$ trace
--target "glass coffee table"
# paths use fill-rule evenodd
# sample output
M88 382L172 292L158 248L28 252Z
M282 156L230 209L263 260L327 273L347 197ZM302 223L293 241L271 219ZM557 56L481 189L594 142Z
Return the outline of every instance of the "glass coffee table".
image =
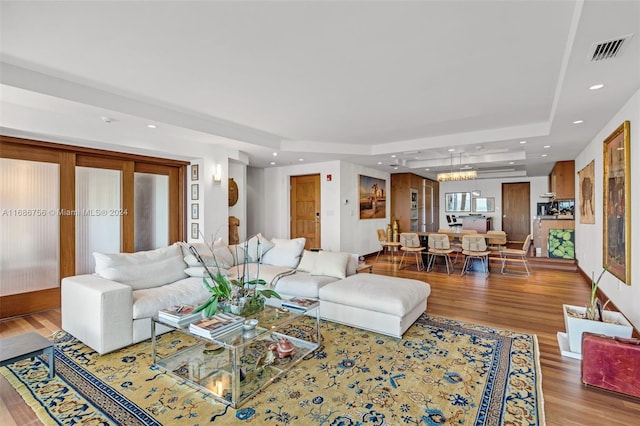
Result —
M304 312L299 312L266 305L264 311L248 317L259 320L257 326L251 330L240 328L212 338L205 338L189 332L189 326L181 327L172 326L153 317L151 325L153 356L153 364L163 370L184 380L195 388L209 393L217 400L236 408L272 382L278 377L319 347L321 340L319 310L317 306ZM158 324L198 338L198 343L162 358L157 352L156 331ZM281 357L272 348L282 339L287 339L294 347L293 353ZM301 329L286 327L305 314L311 317L315 327L306 326Z

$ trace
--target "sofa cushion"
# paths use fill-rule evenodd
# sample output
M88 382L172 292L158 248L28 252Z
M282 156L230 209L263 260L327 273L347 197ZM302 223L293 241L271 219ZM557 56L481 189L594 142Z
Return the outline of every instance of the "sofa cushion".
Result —
M95 272L102 277L114 281L129 285L135 290L159 286L177 281L187 277L184 270L187 265L185 264L180 246L176 243L168 247L147 251L142 251L134 253L93 253L96 264Z
M282 266L254 263L248 263L245 265L238 265L234 266L227 271L227 275L230 280L237 279L245 275L248 281L259 278L265 281L267 287L270 287L273 282L280 276L290 274L295 272L294 269Z
M346 272L346 276L350 276L356 274L359 261L359 255L355 254L351 254L351 255L347 264Z
M419 305L423 305L430 293L430 284L416 280L372 274L357 274L322 287L319 291L320 300L378 312L381 312L401 317Z
M204 266L195 266L193 267L188 267L183 271L190 277L201 277L199 278L205 277L206 272ZM229 276L229 270L220 268L221 269L217 269L214 267L208 269L215 276L218 271L224 276Z
M300 272L299 269L296 273L281 277L275 282L275 289L281 296L315 298L316 300L319 296L319 289L328 284L337 281L337 278L329 276L312 276L311 274L304 272Z
M316 260L317 260L318 252L312 252L304 249L299 265L297 266L297 270L301 272L305 272L310 273L314 269Z
M271 242L274 246L262 255L261 262L267 264L292 268L296 268L300 262L300 258L305 246L306 238L284 239L273 238Z
M199 305L208 298L210 294L203 284L201 278L185 278L174 283L152 288L136 290L132 292L133 304L133 319L148 318L157 314L159 310L173 305L184 304Z
M213 267L217 266L221 268L229 268L235 264L234 258L229 247L222 239L217 239L210 248L206 243L192 243L189 245L193 246L204 261L207 266ZM194 267L201 266L196 257L187 250L184 260L190 267Z
M323 251L319 251L316 261L310 275L322 275L340 278L346 278L346 271L348 263L351 257L351 253Z

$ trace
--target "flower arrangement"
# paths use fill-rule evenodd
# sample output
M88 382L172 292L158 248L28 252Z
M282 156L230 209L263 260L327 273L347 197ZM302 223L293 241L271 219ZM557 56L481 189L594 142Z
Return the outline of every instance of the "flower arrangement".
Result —
M263 309L265 298L282 298L275 290L263 288L258 290L257 285L265 286L266 282L259 278L259 261L257 265L256 278L250 280L249 273L248 239L244 244L244 254L242 275L232 279L224 275L221 270L211 245L207 244L213 256L216 270L214 275L194 246L189 245L188 249L204 268L205 274L203 278L203 284L211 295L206 301L196 308L195 312L204 311L205 316L209 317L214 315L221 307L223 311L228 308L231 312L244 316L250 315ZM258 238L258 252L260 248L260 242ZM238 255L236 250L236 260Z

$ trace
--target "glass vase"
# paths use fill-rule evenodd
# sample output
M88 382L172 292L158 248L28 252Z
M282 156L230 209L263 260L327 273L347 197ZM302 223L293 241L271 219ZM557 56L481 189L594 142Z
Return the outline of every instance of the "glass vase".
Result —
M241 306L239 315L244 317L249 316L262 311L265 305L265 301L264 297L247 297L244 304Z

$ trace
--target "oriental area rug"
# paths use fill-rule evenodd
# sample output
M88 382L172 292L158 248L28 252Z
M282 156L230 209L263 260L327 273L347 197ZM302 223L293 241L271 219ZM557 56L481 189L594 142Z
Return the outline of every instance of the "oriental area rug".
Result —
M56 376L49 380L46 359L22 360L0 370L45 425L71 424L78 425L203 425L207 424L342 425L545 425L537 336L423 314L400 340L330 322L322 321L321 328L323 341L320 347L237 409L219 403L205 393L186 385L183 381L152 366L151 344L149 340L101 357L73 337L61 332L56 336ZM176 331L159 336L159 351L167 355L196 341L192 337ZM304 317L293 324L295 333L313 332L312 318Z

